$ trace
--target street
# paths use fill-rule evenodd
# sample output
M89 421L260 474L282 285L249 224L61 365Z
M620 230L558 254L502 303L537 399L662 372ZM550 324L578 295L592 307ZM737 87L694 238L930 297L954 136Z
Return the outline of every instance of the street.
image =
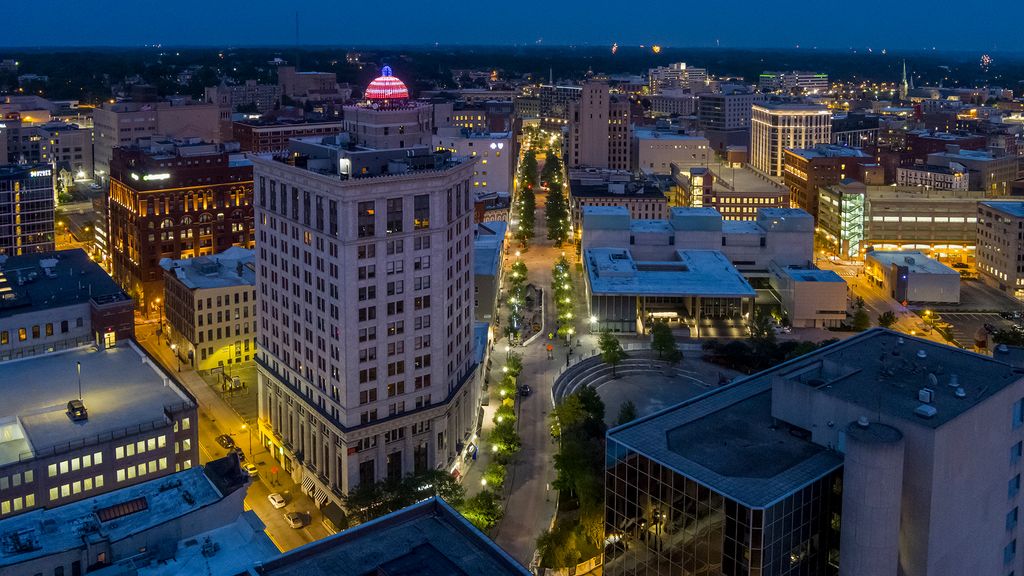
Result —
M253 509L266 526L266 533L281 551L287 551L327 536L328 532L322 524L322 516L309 496L303 494L299 488L271 457L270 453L260 442L256 430L252 430L216 390L191 368L178 362L171 350L157 335L157 322L136 323L136 340L155 357L169 374L175 374L178 380L197 400L199 407L199 428L198 432L201 464L224 456L228 453L215 439L222 434L229 434L248 460L255 463L259 473L250 485L245 501L246 510ZM283 514L293 511L307 513L311 519L308 525L299 529L288 527ZM282 509L274 509L267 497L272 491L283 494L288 504ZM250 382L249 389L251 394L256 394L256 382Z

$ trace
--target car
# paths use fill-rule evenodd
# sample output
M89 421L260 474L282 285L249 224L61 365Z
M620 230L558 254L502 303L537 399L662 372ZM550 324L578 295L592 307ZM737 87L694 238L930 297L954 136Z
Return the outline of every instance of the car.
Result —
M268 495L268 499L274 508L277 509L283 508L286 504L286 501L283 495L279 493L272 493Z
M231 448L228 453L234 452L237 456L241 464L246 462L246 457L244 452L241 448L236 445Z
M527 384L519 385L519 395L522 397L526 397L530 396L532 392L532 388Z
M234 440L230 436L226 434L222 434L216 437L216 442L222 447L227 450L232 450L235 446Z
M290 527L296 529L301 528L305 526L307 522L307 518L305 514L297 512L289 512L284 514L286 521Z
M89 186L91 190L101 190L103 186L97 183L94 183Z
M258 474L258 469L255 464L249 463L243 465L243 470L247 473L249 477L256 477Z

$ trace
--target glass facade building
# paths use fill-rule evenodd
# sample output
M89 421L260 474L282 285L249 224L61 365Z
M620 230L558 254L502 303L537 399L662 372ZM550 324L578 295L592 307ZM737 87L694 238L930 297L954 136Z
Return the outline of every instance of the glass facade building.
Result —
M794 491L778 501L760 507L746 505L647 457L612 438L608 438L606 466L606 525L607 542L604 571L607 576L828 576L838 574L839 523L842 494L842 469L836 469Z

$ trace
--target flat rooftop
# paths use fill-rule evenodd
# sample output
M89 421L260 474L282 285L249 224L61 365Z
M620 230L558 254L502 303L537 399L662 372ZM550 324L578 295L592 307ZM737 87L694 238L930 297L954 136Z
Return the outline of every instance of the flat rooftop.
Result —
M634 261L629 250L622 248L591 248L584 251L584 264L588 275L591 293L598 295L624 295L681 297L692 296L725 297L753 297L757 294L747 281L721 252L710 250L676 250L676 260L653 262Z
M707 138L703 137L664 130L648 129L639 128L633 130L633 137L640 140L675 140L697 142L703 141L707 143Z
M139 425L166 421L165 407L194 403L191 397L169 378L132 340L122 340L115 349L99 350L89 346L61 352L0 363L0 395L4 400L0 408L0 465L27 459L76 443L88 445L99 436ZM78 398L77 367L80 362L83 401L88 412L88 421L73 422L66 413L68 401ZM28 381L46 385L25 385Z
M991 161L1002 160L1007 158L1016 160L1016 156L1011 156L997 157L988 152L980 150L968 150L962 149L957 152L947 151L928 153L929 163L931 158L942 158L952 160Z
M842 277L837 274L834 270L825 270L814 268L780 267L779 269L790 278L799 282L832 282L845 283Z
M169 258L161 259L160 266L166 270L171 271L185 287L192 289L223 288L233 286L255 286L255 250L234 246L217 254L189 259L174 260Z
M205 473L203 467L194 467L171 475L123 488L83 500L53 508L41 508L0 521L0 566L11 566L42 557L83 548L85 539L92 541L105 538L117 542L216 502L223 497Z
M270 576L365 576L373 574L392 576L528 576L529 572L439 498L431 498L374 520L293 550L254 568L256 574Z
M94 300L101 304L129 300L128 296L104 270L81 249L74 249L40 254L33 254L8 257L0 256L0 317L8 317L36 311L79 304Z
M894 265L905 266L910 273L919 274L959 275L959 272L934 259L927 256L919 251L868 251L865 258L870 258L888 267Z
M985 201L978 203L984 206L992 209L1001 211L1014 217L1024 218L1024 202L1020 201Z
M846 157L860 158L871 156L858 148L854 148L830 144L822 144L809 149L786 149L796 155L808 160L819 158Z
M474 240L474 275L481 276L492 276L497 277L499 270L507 226L507 222L491 221L477 224Z

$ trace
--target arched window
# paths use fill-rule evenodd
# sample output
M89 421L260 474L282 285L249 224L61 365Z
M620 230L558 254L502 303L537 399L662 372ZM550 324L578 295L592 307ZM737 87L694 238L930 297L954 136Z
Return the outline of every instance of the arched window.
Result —
M161 230L162 229L170 229L174 227L174 222L170 219L163 219L160 225Z
M213 218L211 214L207 213L204 213L200 215L199 222L202 223L207 223L211 222Z
M181 226L188 226L192 225L193 222L191 216L186 216L182 218Z

